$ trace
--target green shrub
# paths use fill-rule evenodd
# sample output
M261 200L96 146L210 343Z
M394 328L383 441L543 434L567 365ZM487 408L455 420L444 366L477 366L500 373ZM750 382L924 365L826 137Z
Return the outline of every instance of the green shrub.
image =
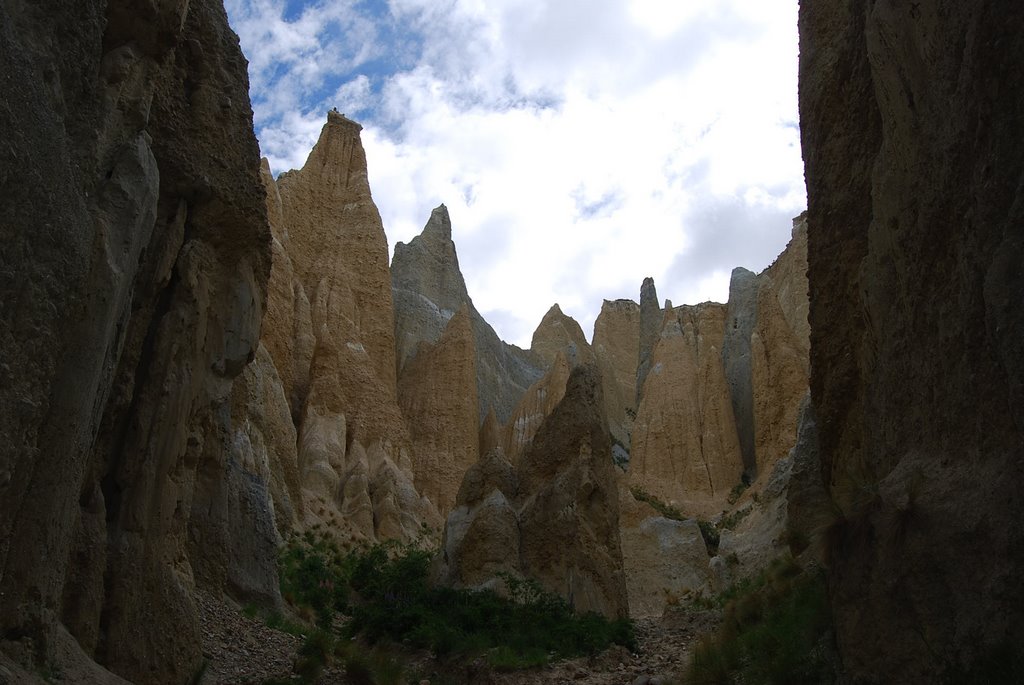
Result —
M318 626L328 629L336 612L345 610L347 602L347 579L350 574L350 558L342 555L337 547L326 534L317 536L311 530L300 536L293 537L280 553L278 559L281 592L285 599L297 606L310 608L315 614Z
M639 486L632 486L631 492L636 500L644 502L650 505L664 517L669 519L681 521L688 519L679 509L665 503Z
M699 518L697 522L700 529L701 534L704 540L709 556L713 556L717 554L720 542L720 535L718 530L713 523Z
M497 668L521 668L546 662L552 655L573 656L594 653L614 643L636 648L632 623L627 620L610 621L596 614L575 615L562 597L546 591L534 581L504 576L508 599L489 590L473 591L430 586L426 580L433 552L416 547L387 543L343 555L324 538L309 533L291 539L279 556L282 593L293 604L313 610L323 635L333 626L337 612L344 611L350 616L342 631L346 638L362 638L372 644L388 641L431 650L438 655L484 655ZM354 653L346 647L343 659L349 679L355 682L371 676L377 684L401 680L401 668L386 660L368 661L367 655ZM330 654L326 645L307 639L309 654L302 654L303 677L330 658L318 659L319 654Z
M734 530L739 523L751 513L753 507L747 507L723 516L719 524L720 529Z
M744 480L732 488L728 496L727 500L729 504L735 504L750 485L744 477Z
M726 605L722 624L714 636L705 636L698 644L692 656L686 682L696 685L741 683L745 685L810 684L834 683L836 679L836 663L824 575L820 572L803 572L791 559L777 563L757 578L735 586L720 598Z

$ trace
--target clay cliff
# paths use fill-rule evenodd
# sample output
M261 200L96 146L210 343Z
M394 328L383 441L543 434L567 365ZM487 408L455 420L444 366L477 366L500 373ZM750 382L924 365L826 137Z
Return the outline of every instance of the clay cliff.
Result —
M342 537L373 540L387 538L412 539L420 534L422 524L438 527L437 502L425 500L416 486L416 468L432 458L431 441L418 423L411 434L398 401L394 315L386 236L367 181L367 167L358 124L332 110L303 168L283 173L276 182L267 169L263 175L274 236L275 259L262 338L282 386L296 434L296 460L305 525L321 522ZM441 352L446 364L461 363L472 377L473 358L464 351L458 362ZM477 443L475 418L465 441L475 450ZM290 468L291 453L282 453L282 468ZM266 407L252 406L250 413L264 412Z
M751 481L761 474L771 470L774 463L786 455L795 442L800 404L808 385L808 354L809 344L806 216L794 218L791 241L773 264L759 274L738 267L732 273L722 354L746 477Z
M733 270L728 303L659 308L654 282L647 278L642 286L639 313L638 388L639 404L630 427L630 482L688 512L708 514L721 509L729 492L737 485L767 478L776 462L786 456L796 440L800 405L807 389L809 332L807 321L806 224L802 216L795 219L791 241L773 264L759 274L740 268Z
M620 461L628 457L630 446L632 424L636 414L636 385L640 339L640 314L638 304L630 300L621 299L612 301L605 300L595 322L593 336L593 351L602 374L607 418L614 442L613 449L618 455Z
M1024 94L1016 85L1024 62L1024 10L1016 3L878 3L825 1L800 5L800 114L808 194L808 260L811 295L811 391L820 439L819 477L838 510L829 534L830 590L840 653L851 682L893 682L987 682L986 673L1024 652L1024 536L1019 485L1024 475L1024 314L1019 301L1024 288L1024 206L1021 187L1024 159L1019 126Z
M248 553L246 541L207 560L208 540L192 532L214 529L243 510L255 512L256 536L271 536L270 486L257 465L231 457L233 384L256 354L271 259L271 246L249 104L246 65L219 1L150 4L145 20L139 20L134 2L78 0L39 6L17 2L0 5L0 62L4 95L0 118L5 140L0 158L0 238L5 246L0 267L0 347L0 565L0 659L9 673L54 668L85 682L115 682L100 664L134 682L185 682L202 663L194 591L198 568L259 593L277 586L272 565L255 581L229 568ZM203 507L204 494L218 488L232 493L217 510ZM242 480L256 485L243 493L235 486Z
M407 244L399 242L395 246L391 268L395 317L395 337L399 372L414 354L420 342L436 343L451 317L463 307L467 307L472 328L476 359L476 394L478 401L478 420L482 422L492 408L499 422L506 423L523 392L543 374L542 364L526 351L502 341L474 307L459 267L450 218L446 207L441 205L434 209L422 233Z
M467 472L445 531L439 578L457 586L492 585L500 571L535 579L548 590L562 595L577 611L594 611L613 617L627 615L627 599L620 540L617 484L601 388L600 372L594 364L580 364L569 375L562 398L542 424L517 466L511 464L495 449Z
M654 345L632 433L632 449L629 468L631 482L663 500L682 504L683 511L703 512L722 502L732 487L739 483L743 469L735 423L721 359L726 307L716 302L670 309L665 312L659 338Z
M564 314L556 303L548 310L532 336L530 352L544 370L544 375L535 382L522 394L504 427L500 444L505 454L513 463L517 463L548 416L562 399L571 370L580 364L594 362L594 354L579 325L574 319Z

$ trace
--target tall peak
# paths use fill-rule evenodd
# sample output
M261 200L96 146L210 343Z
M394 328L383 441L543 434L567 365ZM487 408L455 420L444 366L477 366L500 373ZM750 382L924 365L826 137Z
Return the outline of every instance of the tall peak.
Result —
M339 113L336 108L332 108L328 113L327 126L335 126L347 128L354 131L358 134L362 130L362 126L353 120L348 118L343 113Z
M452 242L452 230L450 217L446 206L442 203L437 207L432 210L431 215L426 224L421 235L423 239L429 242L438 242L447 243Z

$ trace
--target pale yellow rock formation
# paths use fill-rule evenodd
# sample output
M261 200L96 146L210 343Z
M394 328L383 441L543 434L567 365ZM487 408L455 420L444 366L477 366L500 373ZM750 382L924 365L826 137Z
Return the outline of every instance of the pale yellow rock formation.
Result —
M758 473L770 472L775 462L786 455L795 443L801 402L808 387L810 334L808 317L806 217L794 220L793 237L786 249L772 265L758 276L757 319L751 339L751 363L755 449Z
M332 110L318 140L301 170L282 173L277 181L288 238L288 249L298 281L302 284L312 307L313 330L318 344L355 344L363 347L384 393L393 393L396 381L395 366L394 319L386 240L380 216L370 194L365 153L359 137L360 125Z
M503 431L502 447L512 463L518 463L519 458L528 446L546 418L560 401L564 395L566 382L571 370L571 366L564 352L559 352L547 372L526 391L517 405Z
M605 300L595 322L593 340L593 351L602 374L607 417L612 435L627 451L630 447L630 437L636 410L636 383L639 354L640 320L639 304L630 300Z
M466 470L478 461L480 442L477 420L478 413L474 338L468 306L464 305L450 320L437 343L420 342L416 352L408 361L402 371L398 393L401 407L409 426L412 439L412 463L417 490L431 500L443 517L452 509L461 482Z
M721 504L732 487L739 482L743 468L732 410L721 360L721 348L724 330L725 306L713 302L694 306L682 306L667 312L661 334L653 349L650 365L633 429L629 481L662 499L682 507L684 511L703 511Z
M304 524L323 523L340 537L373 540L383 538L413 539L421 533L421 523L436 528L441 521L432 503L423 499L413 485L413 443L397 401L392 300L385 234L367 186L365 157L359 136L359 125L332 111L318 141L302 170L283 173L276 183L265 168L268 213L273 220L275 255L267 317L262 334L280 376L297 426L297 464L306 505ZM475 426L470 445L477 446Z
M572 369L578 365L595 363L595 356L578 323L561 311L559 305L555 304L548 310L532 337L531 352L546 368L544 375L527 389L518 402L503 430L502 447L512 463L517 463L520 456L529 445L544 420L561 400L565 391L565 384Z
M551 366L560 352L564 353L571 366L581 363L588 363L594 361L594 356L590 345L587 341L579 324L572 318L564 314L556 302L545 314L532 337L531 352L541 360L546 368Z

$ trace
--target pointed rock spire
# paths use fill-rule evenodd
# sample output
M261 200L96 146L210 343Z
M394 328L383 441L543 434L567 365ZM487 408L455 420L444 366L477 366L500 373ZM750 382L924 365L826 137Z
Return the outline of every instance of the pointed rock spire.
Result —
M636 389L636 406L638 406L643 393L643 386L650 368L652 354L660 333L663 317L653 277L646 277L642 283L640 297L640 325L639 350Z

